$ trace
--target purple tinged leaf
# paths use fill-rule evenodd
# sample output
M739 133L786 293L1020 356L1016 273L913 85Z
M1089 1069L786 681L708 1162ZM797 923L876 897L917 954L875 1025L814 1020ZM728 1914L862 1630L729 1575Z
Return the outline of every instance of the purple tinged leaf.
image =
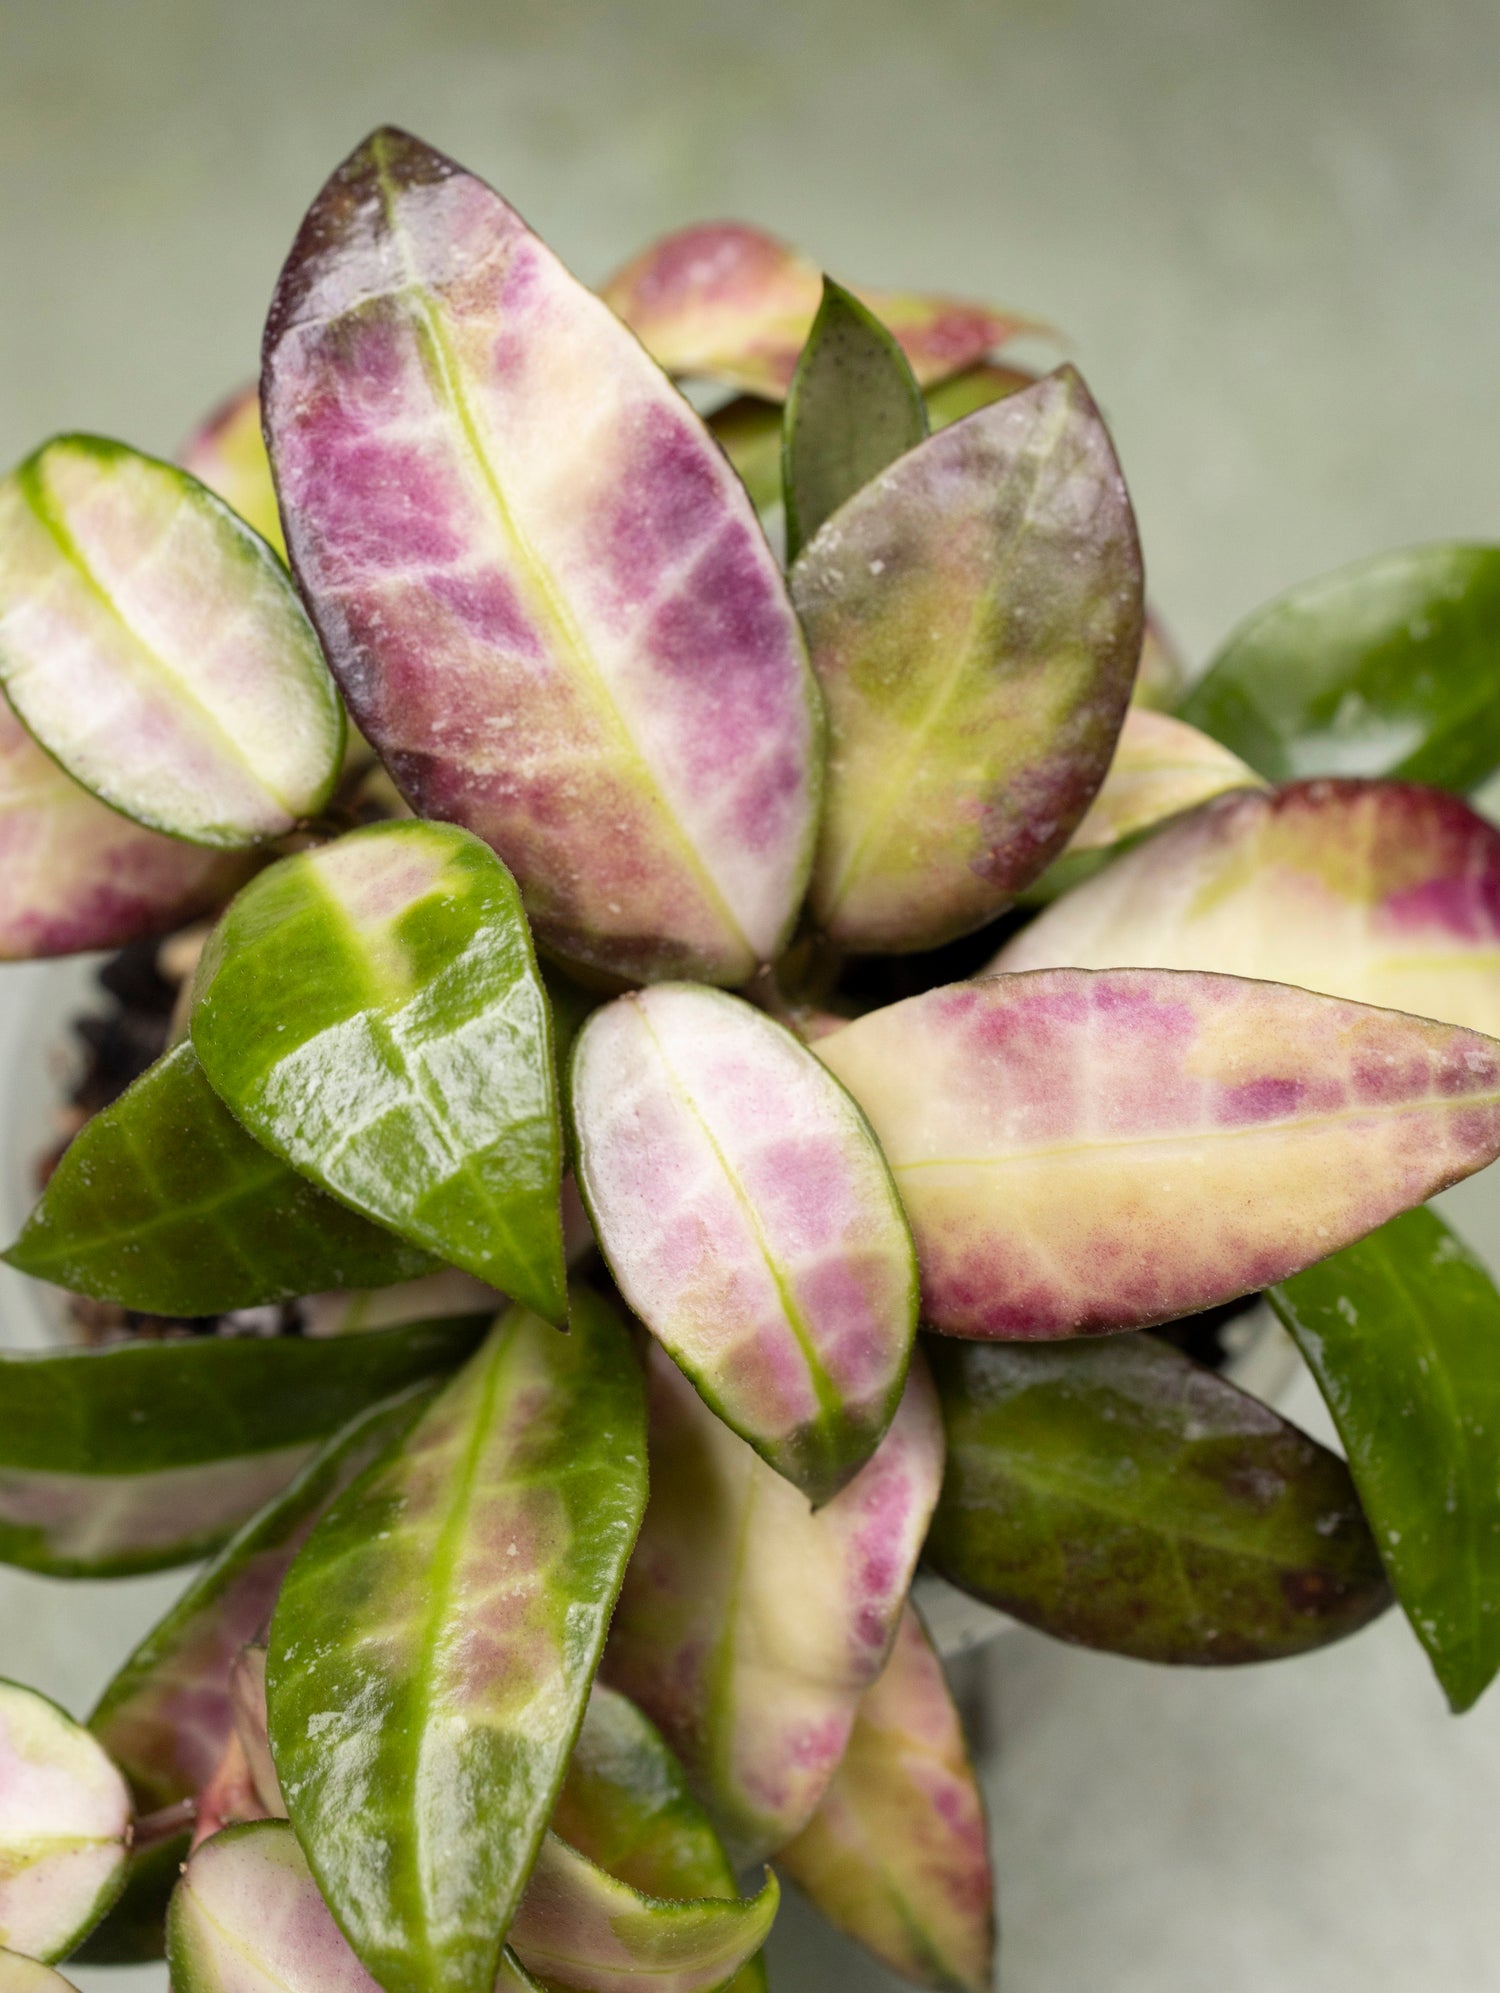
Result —
M284 559L285 549L275 491L262 433L258 388L253 383L228 398L198 427L178 454L180 464L232 508Z
M989 921L1062 850L1104 776L1126 710L1143 635L1142 564L1132 511L1107 431L1081 379L1069 367L946 428L904 456L833 515L797 561L790 582L829 713L828 792L812 887L812 911L832 940L851 950L899 952L936 946Z
M634 341L491 189L412 137L385 129L347 160L317 198L285 268L267 327L261 399L292 560L353 713L419 814L458 822L485 838L516 873L540 941L555 954L635 981L680 974L739 983L778 951L793 920L810 860L821 765L816 696L787 592L744 492L701 423Z
M993 1886L982 1797L942 1665L913 1606L907 1605L890 1659L880 1677L861 1699L847 1751L810 1822L777 1858L828 1919L907 1979L942 1993L985 1993L992 1983L995 1938Z
M93 1737L48 1699L15 1683L0 1681L0 1945L44 1962L66 1956L107 1909L123 1877L132 1806L125 1780Z
M1173 971L1053 971L958 983L877 1011L819 1042L816 1050L866 1110L890 1162L918 1243L925 1323L952 1335L1017 1339L1076 1336L1142 1326L1215 1305L1286 1277L1500 1155L1500 1043L1467 1031L1271 983Z
M579 1182L597 1237L625 1298L726 1424L815 1502L824 1502L861 1470L886 1430L899 1402L917 1317L917 1274L910 1233L884 1160L862 1114L818 1060L776 1022L736 997L690 985L664 985L620 999L593 1014L580 1036L573 1060L571 1093Z
M1068 843L1067 854L1107 849L1197 807L1223 792L1266 787L1261 777L1227 749L1184 722L1140 705L1129 707L1105 780Z
M712 1414L663 1352L650 1354L652 1491L639 1545L626 1576L606 1658L605 1677L633 1699L665 1733L737 1861L757 1860L785 1843L809 1821L847 1745L859 1699L884 1666L940 1485L944 1444L933 1387L921 1360L915 1358L900 1410L871 1462L819 1511Z
M72 435L47 443L0 484L0 685L30 732L70 775L106 803L146 826L207 846L236 847L278 836L321 809L332 792L344 746L344 715L311 626L279 560L220 499L179 469L99 438Z

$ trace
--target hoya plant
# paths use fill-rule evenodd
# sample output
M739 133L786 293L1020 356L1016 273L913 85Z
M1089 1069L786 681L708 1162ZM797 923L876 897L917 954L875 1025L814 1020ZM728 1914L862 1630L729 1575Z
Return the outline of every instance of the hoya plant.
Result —
M1500 761L1500 549L1426 547L1303 587L1249 621L1190 692L1147 608L1133 512L1104 420L1071 366L1038 378L995 357L1034 322L945 298L844 289L771 237L725 225L670 236L591 293L489 186L412 137L381 130L339 167L310 208L271 301L260 381L207 423L175 466L90 435L47 441L0 485L0 950L11 959L162 944L159 1055L80 1120L7 1259L65 1294L90 1336L0 1358L0 1557L63 1578L201 1564L178 1603L117 1671L85 1728L28 1685L0 1686L0 1990L48 1993L54 1962L169 1958L175 1993L491 1993L491 1989L756 1993L784 1880L912 1983L979 1993L993 1978L994 1901L981 1792L922 1604L950 1586L1058 1638L1168 1665L1237 1665L1307 1654L1401 1604L1455 1711L1472 1705L1500 1664L1500 1293L1424 1200L1500 1155L1500 835L1461 798ZM1327 1395L1348 1459L1318 1445L1223 1374L1223 1323L1265 1292Z

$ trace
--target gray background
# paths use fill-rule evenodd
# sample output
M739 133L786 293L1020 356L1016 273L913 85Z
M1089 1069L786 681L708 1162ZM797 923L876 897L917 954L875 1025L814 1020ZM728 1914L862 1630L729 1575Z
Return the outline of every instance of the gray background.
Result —
M381 0L0 0L0 461L62 427L94 427L169 451L207 406L253 371L263 306L301 210L330 166L376 121L406 122L498 183L584 277L596 277L661 228L718 213L751 217L796 239L842 276L987 294L1058 322L1111 418L1139 509L1156 601L1192 656L1203 658L1238 615L1287 582L1385 545L1500 528L1494 345L1500 298L1500 17L1492 0L1030 0L981 7L940 0L648 0L515 5ZM1008 1993L1490 1992L1500 1981L1500 1698L1453 1724L1405 1627L1393 1616L1355 1643L1300 1663L1213 1677L1151 1670L1012 1636L992 1665L999 1748L990 1770ZM172 1580L69 1590L0 1576L0 1670L54 1686L80 1710L171 1592ZM794 1904L773 1946L777 1988L872 1988L892 1984L845 1949L821 1950ZM1475 1187L1458 1207L1485 1234L1485 1194ZM6 983L4 1027L28 984ZM1305 1385L1292 1410L1319 1425Z

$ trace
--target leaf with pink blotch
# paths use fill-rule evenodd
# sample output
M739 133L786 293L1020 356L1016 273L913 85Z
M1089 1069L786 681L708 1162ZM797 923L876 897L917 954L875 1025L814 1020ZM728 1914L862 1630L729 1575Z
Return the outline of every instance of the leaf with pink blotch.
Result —
M226 399L194 432L178 454L178 461L240 516L284 559L285 547L270 465L262 434L258 388L253 383Z
M1475 1033L1272 983L1159 970L1053 971L960 982L872 1013L818 1043L817 1052L866 1109L891 1165L916 1236L926 1324L957 1336L1023 1339L1075 1336L1138 1327L1216 1305L1284 1278L1487 1164L1500 1154L1500 1043Z
M880 1441L898 1405L917 1319L917 1272L908 1226L882 1154L861 1112L813 1054L766 1014L723 992L678 983L631 994L595 1012L579 1037L571 1069L571 1102L579 1185L602 1250L626 1299L720 1417L814 1502L825 1501L858 1472Z
M632 338L490 188L414 138L385 129L361 145L317 197L282 274L266 333L262 402L291 559L352 712L417 813L460 823L486 839L516 874L540 943L552 953L637 982L677 974L740 983L782 946L805 888L822 762L816 696L786 588L744 491L698 418Z
M1067 854L1105 850L1189 811L1227 791L1265 788L1264 781L1237 756L1189 724L1136 703L1129 708L1103 783L1068 843Z
M1143 635L1143 570L1132 510L1107 431L1080 377L1066 368L955 423L901 458L832 515L794 565L790 583L828 709L829 749L826 804L812 884L812 913L835 944L854 951L903 952L937 946L986 923L1060 853L1104 777L1129 700Z
M984 1993L992 1984L995 1939L992 1879L983 1801L942 1665L917 1612L908 1604L886 1669L861 1700L847 1751L811 1821L776 1859L831 1921L906 1978L940 1993Z
M603 284L600 294L670 374L718 382L779 401L785 395L822 298L822 272L815 262L770 234L742 223L703 223L684 228L653 243ZM1056 337L1051 327L1021 314L940 295L852 286L855 295L896 335L920 384L927 385L962 371L1019 336Z
M1102 875L1069 893L1001 950L992 969L1132 966L1208 970L1273 979L1500 1035L1500 832L1453 795L1390 780L1318 779L1270 793L1226 794L1119 859Z
M681 1760L735 1860L751 1861L777 1849L807 1824L847 1745L859 1700L885 1663L941 1482L944 1443L933 1387L921 1358L915 1358L898 1414L869 1464L818 1512L710 1411L664 1354L650 1351L652 1495L637 1550L627 1573L606 1656L605 1675L653 1719Z

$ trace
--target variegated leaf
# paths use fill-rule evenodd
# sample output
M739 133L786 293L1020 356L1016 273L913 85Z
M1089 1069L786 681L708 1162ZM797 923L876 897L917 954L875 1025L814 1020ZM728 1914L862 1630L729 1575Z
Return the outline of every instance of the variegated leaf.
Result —
M1006 946L990 966L996 970L1132 966L1206 970L1268 978L1500 1035L1500 832L1457 799L1438 791L1395 782L1320 779L1274 792L1226 795L1122 857L1100 876L1069 893Z
M332 792L345 742L342 708L308 619L277 557L221 500L184 472L104 439L71 435L46 444L0 484L0 685L29 730L78 783L137 822L202 845L235 847L277 836L320 810Z
M1187 812L1227 791L1265 788L1262 779L1234 754L1184 722L1136 703L1128 709L1104 782L1065 848L1068 854L1106 849Z
M652 1494L640 1544L628 1570L604 1672L661 1727L737 1860L754 1860L782 1845L807 1823L843 1753L860 1697L884 1665L940 1484L943 1439L933 1389L921 1360L914 1362L901 1408L875 1456L854 1480L819 1512L711 1413L665 1355L653 1349L650 1362Z
M817 264L773 236L741 223L706 223L680 230L649 246L601 286L601 295L666 370L675 375L722 383L777 400L785 395L820 302L822 274ZM1018 314L938 295L853 287L857 296L896 334L920 383L927 384L961 371L1019 335L1055 336L1051 328Z
M361 1957L390 1993L490 1993L502 1942L554 1806L645 1499L646 1464L640 1378L624 1328L598 1298L579 1290L565 1337L519 1307L502 1316L485 1348L429 1409L400 1450L363 1476L319 1525L287 1577L272 1626L269 1686L271 1740L283 1795L324 1894Z
M796 912L810 860L821 763L815 693L784 584L743 491L697 417L618 323L489 187L416 140L392 130L377 133L338 170L315 202L282 276L267 331L262 397L291 558L355 717L419 814L459 822L484 837L515 871L540 940L554 953L636 981L676 974L739 983L779 950Z
M284 559L285 546L270 465L262 434L258 387L253 383L228 398L197 428L177 455L180 464L228 505Z
M988 1993L994 1966L994 1895L983 1801L942 1665L914 1608L908 1603L887 1667L861 1700L847 1750L811 1821L776 1859L831 1921L912 1982L945 1993Z
M132 1809L126 1782L96 1740L45 1697L15 1683L0 1680L0 1946L46 1962L65 1956L106 1911L122 1880Z
M51 1967L39 1961L6 1949L0 1949L0 1993L76 1993L72 1983Z
M594 1013L579 1038L571 1073L571 1098L579 1184L602 1249L626 1299L720 1417L814 1501L824 1502L861 1469L896 1413L916 1324L917 1278L909 1231L883 1157L860 1112L815 1057L779 1024L734 996L689 985L668 985L627 996Z
M1128 702L1142 639L1142 566L1132 511L1107 432L1081 379L1065 370L972 415L909 452L832 516L795 565L790 584L829 711L828 793L812 888L812 911L829 937L848 950L898 952L935 946L986 923L1062 850L1105 774Z
M1282 1279L1500 1155L1500 1043L1467 1031L1271 983L1172 971L1053 971L958 983L870 1014L818 1043L817 1052L866 1109L891 1165L917 1240L925 1323L950 1334L1012 1338L1072 1336L1136 1327L1208 1307Z

